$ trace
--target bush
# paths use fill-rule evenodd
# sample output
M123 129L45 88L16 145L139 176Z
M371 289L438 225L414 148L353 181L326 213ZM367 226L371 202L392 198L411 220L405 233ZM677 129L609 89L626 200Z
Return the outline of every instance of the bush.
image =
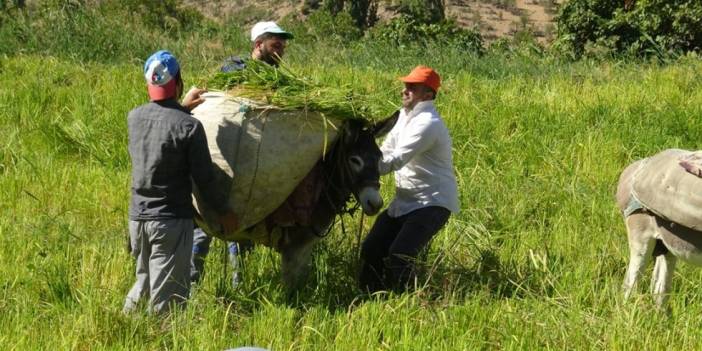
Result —
M702 47L702 2L698 0L639 0L626 7L624 1L598 0L570 0L562 6L557 19L558 30L557 47L576 58L591 52L605 52L615 55L649 56L653 55L666 56L692 51L699 51Z
M402 15L412 18L417 22L426 24L439 23L443 22L446 19L445 14L445 8L443 0L401 0L397 11Z
M348 12L340 12L335 15L325 10L319 10L311 13L305 22L301 23L292 23L286 24L296 35L296 41L315 41L315 42L332 40L333 41L351 41L359 39L362 35L361 29L357 27L355 22Z
M479 32L458 27L454 22L447 20L432 24L421 23L413 18L404 15L394 19L387 23L372 29L368 35L368 39L382 41L394 46L425 45L431 43L437 43L446 44L456 48L481 54L484 50L482 37Z

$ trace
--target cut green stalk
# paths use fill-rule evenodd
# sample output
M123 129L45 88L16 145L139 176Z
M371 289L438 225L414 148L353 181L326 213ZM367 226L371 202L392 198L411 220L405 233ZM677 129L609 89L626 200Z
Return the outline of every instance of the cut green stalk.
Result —
M347 85L336 87L323 86L308 79L300 78L286 66L275 67L257 60L249 60L246 69L229 72L220 72L214 75L205 85L209 88L226 90L230 95L247 98L272 105L285 110L303 110L323 113L331 118L345 119L359 119L373 122L385 116L396 107L378 102L371 99L372 94L365 91L355 91Z

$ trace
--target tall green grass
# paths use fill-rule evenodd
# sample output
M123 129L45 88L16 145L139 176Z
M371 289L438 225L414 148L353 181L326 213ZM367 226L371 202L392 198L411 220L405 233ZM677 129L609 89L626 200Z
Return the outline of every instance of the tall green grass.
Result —
M147 100L140 65L153 46L134 53L126 45L114 61L29 47L0 56L0 235L0 344L6 349L221 349L244 345L260 345L275 350L666 349L696 349L700 342L702 303L698 293L702 280L701 272L682 263L674 280L670 317L654 311L650 297L642 293L623 305L620 290L628 255L623 224L612 200L618 174L631 161L670 147L699 149L702 138L702 82L702 62L696 57L683 58L669 64L608 62L564 63L554 59L490 54L479 58L446 48L390 48L377 44L308 43L303 39L291 42L286 58L293 70L330 86L344 84L373 92L375 98L398 103L401 84L395 79L419 63L434 66L444 78L437 105L451 131L462 209L436 238L424 260L423 288L412 294L367 296L355 287L359 216L345 218L345 233L338 226L315 250L314 269L301 293L289 298L281 287L277 254L260 246L246 258L243 286L233 291L221 263L223 243L214 244L203 284L195 291L187 309L166 319L120 314L125 294L133 282L133 263L125 248L130 165L126 149L126 112ZM224 28L203 40L195 30L171 41L183 65L187 85L201 81L217 70L219 57L246 49L245 34L231 42ZM383 178L384 199L392 197L392 178ZM361 232L366 233L374 220L365 218Z

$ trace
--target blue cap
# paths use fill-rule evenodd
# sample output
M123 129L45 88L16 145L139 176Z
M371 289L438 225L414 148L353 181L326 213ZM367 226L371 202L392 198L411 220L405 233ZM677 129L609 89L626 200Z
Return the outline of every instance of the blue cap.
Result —
M150 56L146 61L144 65L144 72L145 78L148 84L163 86L176 76L180 69L180 67L175 57L168 51L164 50L160 50Z
M144 76L146 80L149 95L152 101L156 101L174 97L176 82L174 79L179 72L180 68L176 58L169 52L165 50L160 50L150 56L146 61L144 65Z

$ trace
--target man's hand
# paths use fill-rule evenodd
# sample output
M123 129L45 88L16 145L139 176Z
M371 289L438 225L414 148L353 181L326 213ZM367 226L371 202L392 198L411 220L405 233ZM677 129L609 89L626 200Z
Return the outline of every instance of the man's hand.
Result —
M219 217L219 221L223 228L224 232L223 234L226 235L230 234L234 232L238 229L239 223L238 225L238 220L236 216L233 212L230 211L223 215Z
M190 111L191 111L196 107L204 102L206 100L200 96L208 90L195 87L192 87L186 94L182 101L181 105Z

